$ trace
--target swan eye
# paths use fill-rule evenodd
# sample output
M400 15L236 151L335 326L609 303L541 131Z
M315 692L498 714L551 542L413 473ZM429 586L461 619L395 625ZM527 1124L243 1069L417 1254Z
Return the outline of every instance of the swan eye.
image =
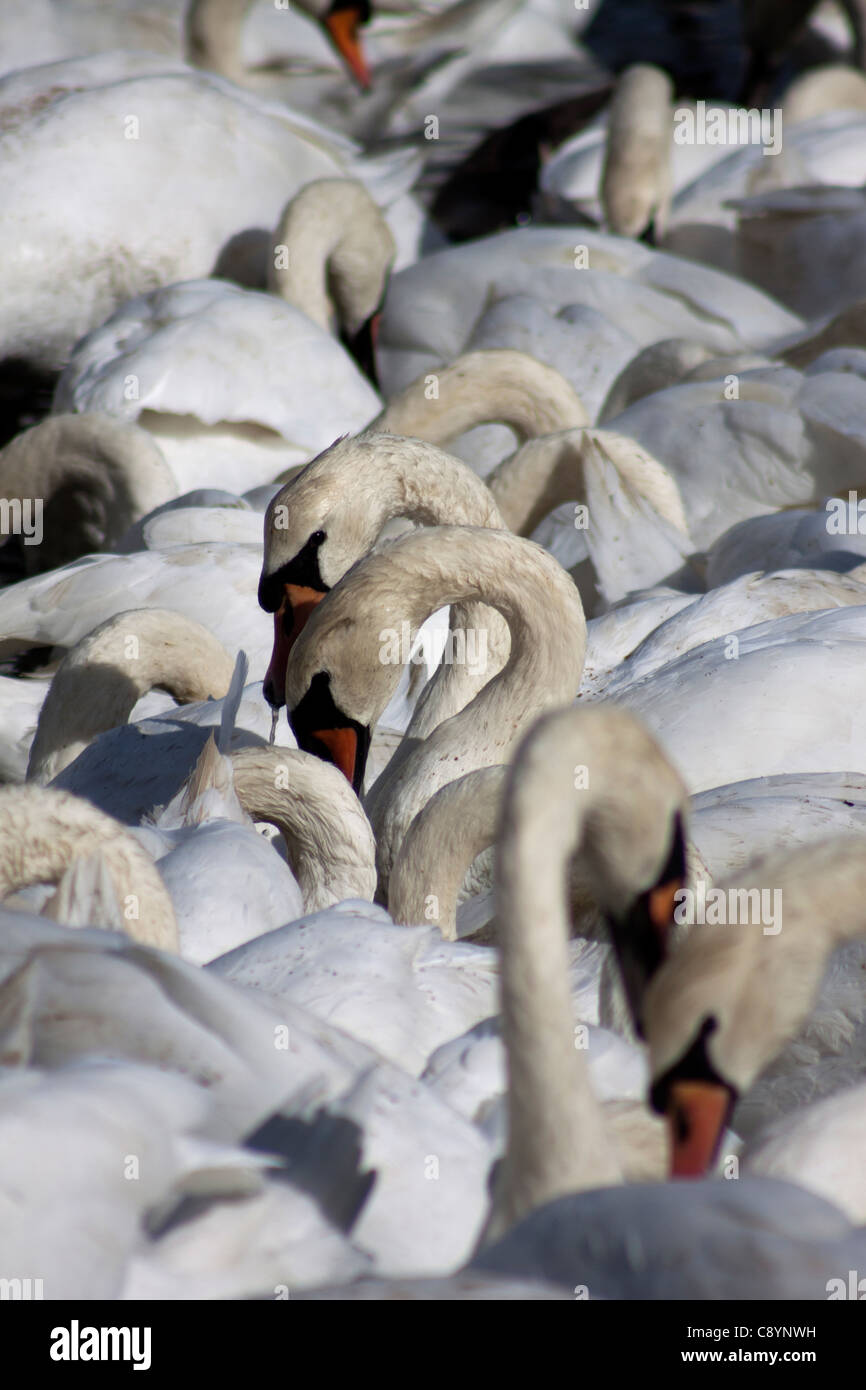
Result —
M324 531L319 530L313 533L310 537L310 542L316 545L320 544L325 541L326 536Z

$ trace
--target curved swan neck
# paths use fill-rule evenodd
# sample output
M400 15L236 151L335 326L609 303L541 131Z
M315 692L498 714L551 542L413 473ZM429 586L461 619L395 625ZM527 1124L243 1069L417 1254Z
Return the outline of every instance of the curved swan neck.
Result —
M18 435L0 453L0 496L10 499L42 499L45 513L39 512L41 535L39 545L23 547L29 569L54 567L91 550L106 548L119 539L130 525L178 494L177 481L157 445L143 429L95 412L83 415L67 414L52 416Z
M549 512L565 501L585 502L587 498L586 468L600 456L613 465L623 482L648 501L662 517L685 535L688 529L678 485L666 468L632 440L608 430L582 428L561 432L530 441L496 467L488 477L487 484L510 528L518 534L530 534Z
M479 424L499 422L510 426L521 440L590 423L585 410L575 391L560 373L526 354L508 349L495 349L466 353L449 366L423 375L393 398L369 428L406 436L415 436L436 443L443 444Z
M338 322L352 338L380 306L396 251L395 241L379 207L361 183L347 179L326 179L307 184L286 206L275 229L273 254L268 266L268 287L308 315L320 327L331 332Z
M253 819L274 825L283 836L291 866L298 879L306 911L316 911L351 897L372 900L375 887L375 849L372 832L358 799L340 772L310 755L294 749L254 747L231 753L234 789L244 810Z
M142 609L118 614L98 626L66 655L58 668L41 709L28 763L27 780L50 781L98 734L125 722L138 700L156 685L167 690L181 703L226 695L234 665L220 642L200 624L170 610Z
M371 428L356 436L340 439L314 459L271 500L266 513L263 575L273 574L296 556L314 530L327 530L336 516L338 530L349 532L349 543L341 551L339 541L329 536L320 559L325 582L333 587L358 557L371 549L386 522L402 516L421 525L459 524L501 528L505 524L485 483L464 463L429 442L376 432ZM338 551L331 561L331 547Z
M619 78L610 108L601 190L602 203L608 228L617 235L638 236L655 220L656 231L661 231L666 218L671 186L672 84L668 74L652 65L636 64L626 69Z
M458 895L466 873L475 858L494 842L506 769L501 764L473 771L441 788L416 816L404 839L389 880L388 909L394 922L409 925L428 921L438 925L445 939L456 940L456 916Z
M214 72L231 80L240 82L244 72L241 36L246 15L254 0L191 0L186 12L184 23L186 56L191 65Z
M574 699L580 684L585 651L586 625L579 594L561 566L540 547L504 532L480 532L472 528L439 528L411 552L403 541L396 586L405 599L405 612L414 628L438 607L471 598L497 609L509 627L510 653L507 663L459 712L437 723L435 711L426 710L427 719L436 726L411 755L387 767L368 794L366 805L376 835L380 893L386 893L393 859L406 828L422 805L438 787L473 768L503 761L528 722L546 707ZM409 740L418 736L414 719L406 733Z
M76 860L88 855L99 855L122 913L121 927L131 938L143 944L174 951L178 948L177 924L169 895L150 857L121 824L78 797L52 789L30 786L0 788L0 899L34 883L58 883Z
M569 991L568 873L571 856L577 851L600 905L611 912L637 897L654 879L667 852L671 816L686 791L647 732L625 711L570 708L543 716L520 746L507 773L494 867L497 922L501 959L503 1033L507 1052L509 1123L507 1151L493 1222L509 1225L535 1207L568 1192L619 1181L621 1176L575 1035Z

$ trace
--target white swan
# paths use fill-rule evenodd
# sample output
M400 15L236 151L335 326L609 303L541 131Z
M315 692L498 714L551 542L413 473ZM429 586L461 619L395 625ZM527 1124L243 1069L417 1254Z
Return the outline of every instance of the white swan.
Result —
M212 485L239 492L270 481L286 466L304 460L333 440L335 433L360 430L381 407L377 394L339 342L300 311L281 299L216 280L191 280L132 299L78 345L57 386L55 410L104 411L145 427L159 445L177 479L179 492Z
M416 161L401 152L371 162L360 159L357 146L300 115L262 101L219 78L170 67L129 76L123 59L119 75L104 56L75 63L75 83L64 85L64 63L33 69L0 82L0 107L8 118L0 144L7 185L20 214L0 239L4 269L4 306L0 326L5 353L54 371L64 364L74 343L133 296L167 284L209 274L230 238L251 228L272 228L288 196L313 179L357 175L384 205L403 193L415 175ZM45 227L62 224L67 230L50 258L44 255ZM189 123L188 140L177 142L178 121ZM88 219L80 217L82 189L88 189ZM97 266L90 255L94 237L100 248Z
M603 430L573 429L530 441L489 475L486 488L462 462L425 443L375 434L371 429L356 438L335 443L276 494L268 505L259 603L274 614L274 649L264 688L275 709L283 705L286 662L291 646L313 606L375 542L386 523L400 515L416 522L506 526L526 535L549 510L570 497L589 505L588 548L599 587L608 599L677 568L689 546L678 491L659 464L628 441ZM482 673L470 673L465 665L441 665L422 704L429 711L433 702L438 720L460 709L507 656L508 638L502 619L476 605L461 605L452 610L451 630L487 629L487 663ZM416 733L429 727L416 723Z
M380 308L396 251L395 240L378 206L361 183L345 180L319 180L307 185L286 204L274 230L274 250L267 264L267 287L307 314L309 318L331 332L340 327L351 342Z
M788 615L719 636L654 669L642 679L620 686L615 678L604 687L604 698L622 703L646 722L672 757L692 793L759 776L857 769L863 760L866 732L859 710L856 675L866 632L866 607L857 605Z
M855 1233L838 1209L785 1183L744 1178L740 1182L618 1186L619 1172L596 1100L589 1088L581 1052L575 1048L568 997L567 924L561 869L576 842L593 858L598 876L615 900L631 896L641 879L632 880L631 852L640 845L642 870L651 880L664 870L672 824L649 811L651 780L637 793L608 770L622 767L620 749L628 745L631 722L600 714L590 739L590 712L569 710L546 715L524 739L510 772L497 853L497 916L501 915L504 1025L509 1067L509 1134L506 1158L499 1175L488 1236L518 1221L497 1244L475 1256L472 1267L552 1278L573 1288L579 1282L592 1297L725 1297L733 1294L826 1297L826 1279L849 1249L864 1248L864 1232ZM571 766L589 745L609 774L593 777L591 751L589 785L575 789ZM635 812L642 826L636 837L626 829ZM597 814L607 833L596 836L592 825ZM805 1245L809 1261L792 1258ZM635 1239L640 1240L641 1260L634 1260ZM628 767L640 777L640 763ZM552 871L538 874L539 862Z
M289 860L301 888L305 912L315 912L347 899L372 899L375 888L375 852L372 831L358 801L340 772L297 750L271 747L251 747L231 753L233 785L242 808L253 820L273 824L283 836Z
M862 937L862 870L856 840L841 836L792 853L778 853L752 863L718 887L729 897L740 889L769 888L775 897L779 930L769 929L750 912L748 921L737 928L708 924L695 927L671 954L651 980L642 1004L643 1023L650 1043L654 1104L672 1115L675 1172L702 1172L716 1150L720 1127L738 1094L745 1096L787 1042L804 1029L817 998L828 957L834 948ZM826 900L826 883L834 885L833 902ZM766 978L773 978L773 990L764 988Z
M0 899L30 884L57 882L76 857L99 853L111 880L116 900L116 922L135 940L167 950L177 950L177 926L170 898L149 858L124 827L80 798L52 789L30 786L0 788Z
M0 453L0 493L6 499L40 499L40 544L21 547L29 571L50 569L89 551L109 548L133 523L178 494L177 482L155 442L145 431L98 413L52 416L15 437Z
M596 697L622 696L661 669L701 647L718 644L721 660L737 661L740 650L738 635L760 628L764 644L772 643L773 623L797 614L819 614L822 610L858 608L866 602L866 571L843 574L804 568L759 574L748 573L694 597L669 615L660 611L658 623L603 673L597 673L591 690L584 684L582 693Z
M380 892L384 893L396 849L413 816L438 788L470 769L503 761L522 728L547 705L575 698L580 679L585 648L585 622L579 596L566 572L539 547L504 532L476 528L440 527L402 537L381 553L366 556L314 610L291 651L286 674L286 703L299 746L334 761L360 787L371 729L387 705L401 674L400 658L383 645L392 627L398 638L404 621L413 633L432 612L445 604L471 600L498 608L510 626L511 648L507 666L464 709L437 725L433 709L425 713L434 731L419 744L410 725L400 751L368 795L366 804L376 836Z
M212 70L243 85L255 86L255 73L244 66L241 37L241 31L252 0L191 0L184 17L186 49L191 62L198 66ZM369 9L356 0L344 6L332 5L329 0L303 0L298 8L318 21L337 52L362 88L369 87L371 78L358 33L359 26L369 15Z
M118 614L106 620L74 646L60 664L41 709L28 765L28 779L48 783L101 732L126 722L136 703L156 685L168 690L181 704L227 694L234 664L219 641L203 626L164 609L142 609Z
M240 1202L263 1189L261 1155L203 1139L196 1131L211 1107L205 1091L185 1077L133 1061L79 1060L47 1073L31 1066L5 1067L0 1085L0 1153L2 1157L4 1198L0 1226L5 1267L19 1270L24 1289L38 1290L46 1298L119 1298L129 1263L142 1249L142 1230L153 1213L174 1209L183 1198L208 1197ZM326 1277L352 1277L352 1263L333 1257L339 1239L333 1232L330 1259L322 1258Z
M634 439L669 470L680 489L691 534L698 548L708 548L724 530L736 522L789 505L804 505L853 486L866 468L862 426L866 415L866 382L853 374L827 370L806 377L788 367L775 366L735 374L730 378L677 385L638 400L610 422L609 427ZM697 451L693 444L698 435L702 445Z

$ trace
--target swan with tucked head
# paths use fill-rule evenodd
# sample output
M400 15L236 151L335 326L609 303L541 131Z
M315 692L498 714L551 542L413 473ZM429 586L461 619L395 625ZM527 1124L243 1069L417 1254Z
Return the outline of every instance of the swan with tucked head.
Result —
M182 704L226 695L235 665L220 642L202 625L173 611L154 608L125 611L104 621L67 653L57 670L44 701L31 748L27 774L28 781L49 782L85 749L99 733L125 723L138 700L156 686L167 690Z
M151 859L124 826L82 799L57 789L28 786L0 788L0 901L26 886L42 883L58 883L77 860L96 854L114 890L116 927L140 943L177 952L179 933L170 897Z
M178 484L159 447L145 430L105 414L95 413L53 415L17 436L0 451L0 495L5 499L39 499L41 526L37 544L25 543L22 548L28 574L51 569L91 551L110 548L136 520L178 495Z
M347 179L321 179L308 184L286 204L277 224L267 272L269 289L301 310L328 333L338 329L345 345L376 386L375 357L375 324L383 303L387 282L396 253L396 243L381 210L361 183Z
M244 811L254 820L269 823L281 831L286 847L288 860L301 888L305 912L315 912L347 899L372 900L376 885L375 846L371 827L357 797L339 770L297 749L251 747L231 753L234 790Z

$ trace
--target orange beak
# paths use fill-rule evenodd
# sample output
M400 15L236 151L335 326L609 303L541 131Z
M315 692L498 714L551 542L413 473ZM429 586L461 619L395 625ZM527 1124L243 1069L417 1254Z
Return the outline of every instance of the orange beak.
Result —
M648 895L648 916L657 936L664 947L666 943L676 904L676 895L683 887L682 881L677 878L653 888Z
M731 1105L731 1094L725 1086L706 1081L677 1081L672 1084L668 1100L667 1114L671 1132L672 1157L671 1162L671 1175L675 1177L703 1177L713 1163Z
M331 728L312 732L312 736L321 742L330 752L333 763L346 777L350 785L354 785L355 766L357 754L357 736L354 730L349 728Z
M274 614L274 643L271 658L264 681L264 690L272 695L271 703L277 708L283 705L288 660L291 649L314 608L324 596L324 592L304 586L286 584L285 597L279 608ZM284 629L283 619L287 602L290 606L293 619L291 631L287 634Z
M360 8L346 7L332 12L325 17L324 24L332 43L364 91L371 87L372 79L358 36L358 31L362 16Z

